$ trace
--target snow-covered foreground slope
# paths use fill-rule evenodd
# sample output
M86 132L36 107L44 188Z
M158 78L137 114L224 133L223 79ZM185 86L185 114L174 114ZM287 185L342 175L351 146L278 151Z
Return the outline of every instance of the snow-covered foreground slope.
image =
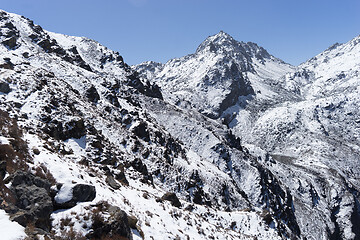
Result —
M4 210L0 210L0 224L2 232L2 239L7 240L22 239L26 237L26 235L22 226L15 222L10 221L10 220L5 211Z

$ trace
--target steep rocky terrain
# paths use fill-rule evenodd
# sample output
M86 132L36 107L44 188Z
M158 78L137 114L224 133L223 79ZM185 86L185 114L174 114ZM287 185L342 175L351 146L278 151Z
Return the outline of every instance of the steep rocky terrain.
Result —
M1 223L17 230L5 232L7 239L22 238L26 235L31 239L190 239L357 239L360 235L356 227L359 222L358 140L357 83L356 43L338 46L295 68L272 56L256 44L239 42L222 32L205 40L193 54L161 64L151 62L132 67L128 66L119 54L90 39L51 33L23 17L0 11L0 56L0 181ZM345 68L326 70L325 57L335 65L345 61L352 56L352 64ZM328 75L333 79L333 93L321 91L328 82ZM349 97L345 103L335 102L337 95ZM345 121L356 121L352 125Z
M285 185L288 192L294 198L292 205L301 236L311 239L356 239L360 237L357 228L359 224L359 147L359 94L360 46L358 37L345 44L336 44L322 53L297 67L292 67L273 57L255 44L238 42L225 33L221 32L203 41L196 53L177 59L171 60L164 65L147 62L134 67L144 76L162 87L164 98L183 109L191 108L219 121L228 126L235 136L241 138L241 144L260 160L279 182ZM236 79L235 75L225 75L228 65L224 68L224 62L233 64L241 72L243 81L240 85L245 88L254 90L236 96L226 108L221 109L209 106L205 112L200 99L206 96L209 88L215 88L211 92L226 93L229 89L215 80L220 78L220 83L228 82L228 87ZM174 132L181 139L187 135L182 128L166 127ZM213 76L214 70L224 72L210 81L206 81L207 76ZM228 95L214 94L221 101L226 101ZM187 89L182 86L197 85ZM218 114L207 115L210 111Z
M194 108L205 115L211 118L218 118L224 115L225 110L239 102L240 96L243 100L241 107L244 107L247 98L251 98L255 96L260 97L269 101L276 101L275 98L285 97L281 89L271 87L273 78L277 78L288 72L292 71L293 67L276 58L269 54L266 50L254 43L250 43L239 42L235 40L229 35L223 32L217 34L206 39L197 49L195 53L178 59L173 59L164 64L152 62L145 62L134 67L145 79L154 79L159 86L163 88L163 92L166 100L171 103L179 106L183 108Z

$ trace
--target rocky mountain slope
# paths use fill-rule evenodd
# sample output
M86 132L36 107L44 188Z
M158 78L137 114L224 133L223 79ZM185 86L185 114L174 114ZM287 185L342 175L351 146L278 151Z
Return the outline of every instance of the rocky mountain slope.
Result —
M182 108L192 108L201 113L216 112L207 116L218 120L227 125L234 135L241 138L243 144L252 154L268 164L266 168L273 173L278 180L285 185L290 194L294 197L294 211L301 234L308 239L356 239L360 237L356 227L359 223L359 137L359 79L360 61L359 36L345 44L336 44L322 53L297 67L292 67L271 56L255 44L238 42L221 31L219 34L209 37L199 47L196 53L177 59L171 60L164 65L147 62L133 67L144 76L161 86L166 99ZM234 64L242 75L242 89L255 89L237 96L224 108L208 107L207 111L196 99L205 97L209 88L216 88L212 92L224 93L226 95L217 94L219 102L227 100L226 91L233 90L215 82L220 79L220 83L227 82L228 86L238 79L232 75L217 75L212 82L202 76L213 76L214 70L223 69L224 74L229 67L224 67L224 62ZM196 83L195 92L193 86L188 90L182 87ZM205 48L209 51L201 54ZM221 61L212 61L217 57Z
M162 88L166 101L184 108L195 108L201 113L211 118L218 118L223 115L225 110L237 103L240 96L244 99L243 106L245 103L245 99L256 96L273 102L277 97L283 97L281 90L271 88L272 78L277 78L288 72L292 72L293 67L276 58L269 54L266 50L251 42L247 43L235 41L230 35L223 32L217 34L206 39L197 49L195 53L178 59L173 59L164 64L152 62L145 62L134 67L145 79L155 79L156 83Z
M277 59L255 44L238 42L223 32L207 39L194 54L162 64L152 62L133 67L128 66L119 54L110 50L93 40L48 32L24 17L0 11L0 56L0 178L1 226L10 226L5 235L6 239L21 239L26 235L31 239L285 239L357 239L360 235L356 227L359 222L358 157L356 97L356 46L341 45L335 48L344 53L337 59L335 50L331 50L296 68ZM338 77L338 70L326 71L326 64L321 64L329 53L329 61L341 62L352 56L352 62L347 69L341 68L345 77ZM334 77L334 94L320 95L321 85L328 81L326 73ZM336 105L335 93L349 97L345 105ZM329 110L320 112L321 104L329 103ZM353 114L341 114L350 107ZM300 116L294 124L293 112ZM344 127L348 128L351 134L343 134ZM353 125L339 120L356 121ZM347 95L343 89L353 87ZM318 119L309 113L318 112ZM313 91L313 86L319 86L319 91Z

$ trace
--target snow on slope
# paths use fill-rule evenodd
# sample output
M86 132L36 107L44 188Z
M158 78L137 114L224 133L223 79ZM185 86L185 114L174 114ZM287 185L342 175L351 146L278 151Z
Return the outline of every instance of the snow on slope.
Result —
M283 79L284 83L290 85L295 86L295 88L301 88L302 95L312 99L320 97L328 96L346 91L349 92L356 89L359 85L358 79L359 77L359 62L360 48L359 44L360 38L359 36L344 44L336 43L323 52L297 67L297 70L293 73L288 73Z
M296 72L285 76L283 80L288 81L296 80L301 86L301 96L302 100L294 102L290 101L282 103L279 107L269 108L257 121L253 136L255 142L264 146L267 150L285 152L304 158L311 157L323 161L326 166L334 167L338 165L347 173L358 164L359 128L358 124L359 114L358 108L359 104L360 76L356 73L360 70L359 51L359 36L346 44L336 45L299 66ZM304 137L310 146L306 147L304 143ZM345 163L340 159L347 155ZM351 174L350 180L357 174ZM272 138L276 135L277 139ZM341 165L338 161L342 161Z
M220 118L247 147L287 188L294 198L295 215L302 235L309 239L322 239L335 238L352 239L359 235L356 227L359 223L359 168L360 150L359 107L359 36L345 44L337 44L298 67L293 68L264 53L258 58L254 53L254 46L237 42L222 32L207 39L199 47L196 53L177 59L171 60L165 64L145 63L133 67L144 76L161 85L165 93L165 99L176 104L181 110L194 109L213 118ZM229 85L221 85L232 80L232 75L214 74L212 68L223 69L223 63L237 62L241 73L248 82L248 86L255 90L253 94L238 97L219 114L209 114L204 108L214 112L218 111L214 106L219 103L229 91ZM189 122L174 119L165 115L172 124L164 127L185 142L189 141ZM206 141L202 138L190 143L191 148L199 152L206 148ZM207 95L209 86L214 87L222 94ZM203 76L213 74L209 84Z
M143 76L152 79L163 89L164 95L166 100L182 107L194 107L200 112L213 118L218 118L229 107L237 103L237 98L241 96L254 95L260 98L271 99L278 95L277 91L268 86L274 82L277 78L290 71L292 71L293 67L272 56L264 49L251 42L247 43L235 41L230 35L221 32L213 36L208 37L197 49L195 53L177 59L173 59L164 64L160 64L152 62L146 62L133 67Z
M15 222L10 221L9 217L4 210L1 209L0 212L0 228L2 233L2 239L7 240L16 240L23 239L27 236L26 235L22 226Z
M297 67L295 72L287 74L279 80L281 85L300 96L296 101L285 101L262 111L252 125L251 132L246 135L242 135L242 128L234 124L233 128L252 149L258 146L269 152L273 159L283 164L282 169L277 175L283 179L292 191L294 196L301 196L305 186L300 179L307 179L305 184L310 192L314 206L322 205L332 211L325 214L332 217L318 216L314 229L327 225L332 221L343 239L351 239L355 238L356 226L360 223L356 219L359 207L358 203L360 182L359 175L360 144L359 139L360 132L359 121L360 116L359 109L359 89L360 78L358 73L360 69L358 37L345 44L337 44L315 57ZM295 204L298 218L308 218L309 211L304 209L302 200L296 200L301 203ZM309 232L309 225L299 222L303 232ZM343 210L346 214L335 211L345 205L349 206ZM318 219L326 219L323 224ZM307 233L310 237L314 233Z

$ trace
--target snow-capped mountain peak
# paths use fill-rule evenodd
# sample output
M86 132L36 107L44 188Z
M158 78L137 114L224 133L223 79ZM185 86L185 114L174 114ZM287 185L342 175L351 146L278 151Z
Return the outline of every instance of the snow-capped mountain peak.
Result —
M200 44L196 51L197 52L203 51L205 50L215 52L220 48L233 47L236 43L235 39L233 39L233 37L226 33L222 31L220 31L220 32L212 36L210 36Z
M159 86L163 88L163 92L166 100L178 105L187 106L193 106L201 112L212 118L219 118L223 113L228 108L242 102L242 106L245 102L238 98L257 95L261 98L269 99L279 94L275 91L272 91L271 87L267 87L269 83L273 84L283 74L292 70L291 66L272 56L263 48L254 43L246 43L237 41L227 33L221 31L217 34L209 37L200 44L195 53L176 59L172 59L165 64L143 63L133 67L145 78L149 78L154 79Z
M260 60L264 60L266 58L270 58L270 54L263 48L259 46L255 43L250 42L246 43L237 41L230 35L222 31L219 32L219 33L209 37L204 41L200 44L195 53L199 53L203 51L208 51L220 54L229 54L235 56L239 54L243 57L249 60L254 57Z

